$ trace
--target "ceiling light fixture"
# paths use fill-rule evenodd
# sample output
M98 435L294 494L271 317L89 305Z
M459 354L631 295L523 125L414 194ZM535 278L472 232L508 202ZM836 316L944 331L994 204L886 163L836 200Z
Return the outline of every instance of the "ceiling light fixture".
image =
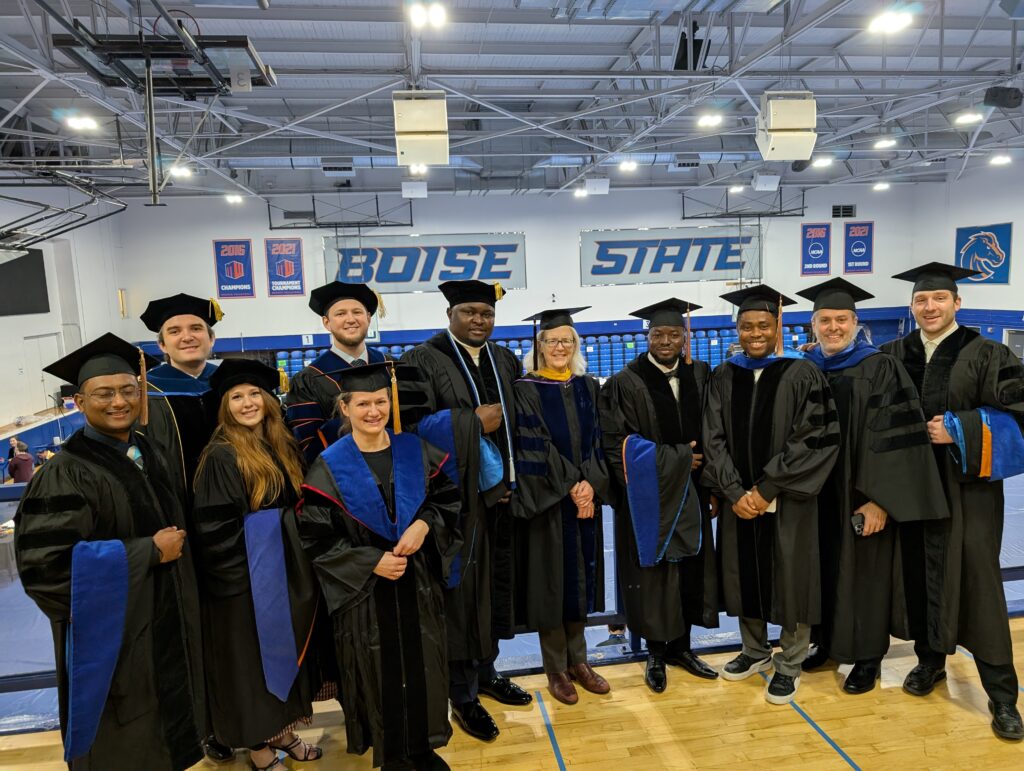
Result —
M574 197L579 198L584 198L588 196L588 193L585 187L579 187L574 189L573 193Z
M421 29L425 27L429 24L431 27L438 28L444 26L447 20L447 12L445 6L438 2L431 3L429 6L421 2L415 2L408 6L408 10L410 22L414 28Z
M823 157L818 157L813 160L812 166L816 168L823 168L831 166L833 162L833 158L826 156L821 156Z
M231 204L239 204L243 202L243 197L238 194L226 194L224 197L225 201Z
M734 185L729 188L729 192L734 194L743 192L745 189L745 185Z
M187 178L191 177L193 173L190 167L179 165L172 165L169 169L169 173L172 177L179 178Z
M73 130L97 130L98 124L94 117L77 115L68 117L65 122L67 126Z
M414 164L409 165L409 172L414 175L420 175L418 176L426 175L429 167L425 164Z
M422 28L427 25L429 16L427 8L424 4L417 2L409 6L408 11L411 24L416 28Z
M887 149L896 146L897 142L894 138L884 138L877 140L874 144L874 149Z
M620 161L619 168L622 171L635 171L638 167L638 163L634 160L628 159Z
M890 183L886 182L879 182L874 185L872 189L875 191L885 191L890 189Z
M873 18L869 25L868 32L886 34L893 34L901 31L907 28L913 22L913 15L908 11L886 11Z
M698 126L704 128L710 128L719 126L722 122L723 118L721 114L706 114L699 117L698 122Z
M996 166L1001 166L1010 164L1012 160L1011 156L1005 153L999 153L991 157L989 163Z
M954 121L956 125L968 125L977 123L983 120L984 116L980 113L976 112L966 112L957 116Z
M440 28L447 22L447 13L445 8L442 4L435 2L428 7L428 19L431 26L435 28Z

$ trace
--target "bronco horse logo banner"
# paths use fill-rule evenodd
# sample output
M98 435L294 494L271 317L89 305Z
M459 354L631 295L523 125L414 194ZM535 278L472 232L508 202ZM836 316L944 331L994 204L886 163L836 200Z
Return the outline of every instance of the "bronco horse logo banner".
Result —
M993 225L964 227L956 229L956 251L955 262L959 267L980 271L979 275L964 279L965 283L1009 284L1011 250L1012 222Z

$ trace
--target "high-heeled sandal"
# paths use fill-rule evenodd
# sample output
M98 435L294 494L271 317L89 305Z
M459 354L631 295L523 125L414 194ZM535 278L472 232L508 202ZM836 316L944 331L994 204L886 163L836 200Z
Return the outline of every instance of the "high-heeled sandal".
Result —
M284 769L285 767L281 757L275 754L273 761L268 766L257 766L250 756L249 763L250 766L253 771L270 771L277 768Z
M272 749L284 751L292 760L307 762L319 760L323 756L323 751L320 747L306 743L297 735L294 740L286 745L268 744ZM304 748L304 752L301 757L296 750Z

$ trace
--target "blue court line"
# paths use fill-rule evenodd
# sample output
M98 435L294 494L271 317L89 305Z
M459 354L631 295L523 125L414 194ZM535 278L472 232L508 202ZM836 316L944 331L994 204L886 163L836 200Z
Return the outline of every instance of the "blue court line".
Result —
M566 766L563 759L543 698L542 693L538 690L535 695L542 714L550 742L560 771L566 771Z
M960 653L966 656L972 660L975 660L975 656L961 646L958 645L956 649ZM1024 686L1018 685L1018 690L1024 693Z
M856 771L861 771L860 767L852 760L849 756L806 712L793 700L790 705L834 750L850 767ZM759 673L764 680L768 681L769 679L765 673Z

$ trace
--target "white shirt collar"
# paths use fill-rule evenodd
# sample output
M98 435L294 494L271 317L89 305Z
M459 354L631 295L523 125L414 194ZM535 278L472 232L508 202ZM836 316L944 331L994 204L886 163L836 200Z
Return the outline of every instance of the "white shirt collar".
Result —
M676 374L678 369L678 363L671 367L667 367L658 362L649 351L647 355L650 362L662 372L667 375L670 374Z
M361 360L364 364L369 362L368 361L367 349L364 343L360 352L357 356L352 356L347 353L336 346L332 344L331 351L336 355L343 359L347 363L351 365L355 360Z
M922 328L921 335L922 343L926 345L930 343L936 347L940 344L947 338L957 331L959 327L958 323L954 320L953 324L943 333L937 337L933 338L928 338Z

